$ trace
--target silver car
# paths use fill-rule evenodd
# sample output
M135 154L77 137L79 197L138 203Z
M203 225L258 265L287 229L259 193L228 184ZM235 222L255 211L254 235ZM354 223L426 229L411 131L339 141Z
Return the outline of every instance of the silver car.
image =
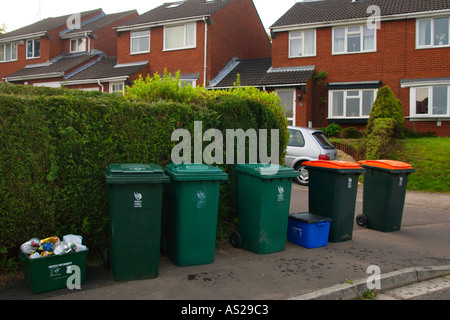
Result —
M290 137L287 146L287 153L285 159L286 164L296 170L300 171L300 176L295 178L295 181L301 185L307 186L309 181L309 175L307 170L303 163L303 162L313 160L337 160L337 151L336 149L320 130L306 128L302 127L288 126L288 129Z

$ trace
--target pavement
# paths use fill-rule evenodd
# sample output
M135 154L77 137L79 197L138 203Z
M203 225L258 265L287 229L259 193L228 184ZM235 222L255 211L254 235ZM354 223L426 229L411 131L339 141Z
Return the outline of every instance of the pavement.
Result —
M159 276L153 279L125 282L114 282L110 270L104 270L100 264L88 264L86 281L79 290L62 289L36 295L26 286L23 279L11 281L0 289L0 300L125 300L226 301L356 300L370 293L375 284L375 299L387 299L408 300L408 297L392 291L403 288L410 291L410 286L425 284L425 295L430 287L441 287L434 290L432 299L449 300L450 294L450 194L436 194L416 192L407 192L401 230L389 233L384 233L360 227L355 223L351 241L328 243L326 247L308 249L287 241L285 251L263 255L236 248L226 243L216 249L214 263L206 265L185 267L178 267L168 257L160 256ZM308 188L293 183L290 212L308 212ZM362 186L359 184L355 210L355 215L362 213Z

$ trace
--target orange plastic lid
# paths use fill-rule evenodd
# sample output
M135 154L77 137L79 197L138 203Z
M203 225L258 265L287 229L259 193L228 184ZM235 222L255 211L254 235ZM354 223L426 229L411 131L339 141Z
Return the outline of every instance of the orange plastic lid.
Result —
M357 163L335 160L318 160L316 161L312 161L304 162L303 165L314 167L328 168L337 169L362 169L361 165Z
M407 163L393 160L366 160L357 162L363 165L375 167L388 169L392 170L413 169L412 165Z

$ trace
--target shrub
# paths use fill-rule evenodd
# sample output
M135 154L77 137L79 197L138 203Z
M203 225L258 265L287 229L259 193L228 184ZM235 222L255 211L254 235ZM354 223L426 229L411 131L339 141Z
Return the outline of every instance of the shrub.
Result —
M341 130L341 126L335 123L330 123L326 128L322 128L322 130L327 137L339 137Z
M372 132L367 136L364 146L366 159L376 160L386 158L391 151L395 143L395 136L396 128L397 124L395 120L390 118L379 118L374 120Z
M360 131L353 127L347 127L349 128L344 128L341 133L342 138L351 139L359 139L359 138L363 137L363 133L360 132Z
M374 124L375 119L382 118L390 118L395 120L397 124L396 129L395 135L398 136L403 128L404 122L404 118L402 104L400 100L396 98L394 94L388 86L384 86L378 90L377 97L373 105L368 122L367 127L366 134L370 134L373 130Z

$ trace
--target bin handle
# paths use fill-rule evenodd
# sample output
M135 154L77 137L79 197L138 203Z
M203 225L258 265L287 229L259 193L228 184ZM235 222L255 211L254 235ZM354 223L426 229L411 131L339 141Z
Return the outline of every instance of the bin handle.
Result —
M327 224L327 222L319 222L315 225L320 226L328 225Z

